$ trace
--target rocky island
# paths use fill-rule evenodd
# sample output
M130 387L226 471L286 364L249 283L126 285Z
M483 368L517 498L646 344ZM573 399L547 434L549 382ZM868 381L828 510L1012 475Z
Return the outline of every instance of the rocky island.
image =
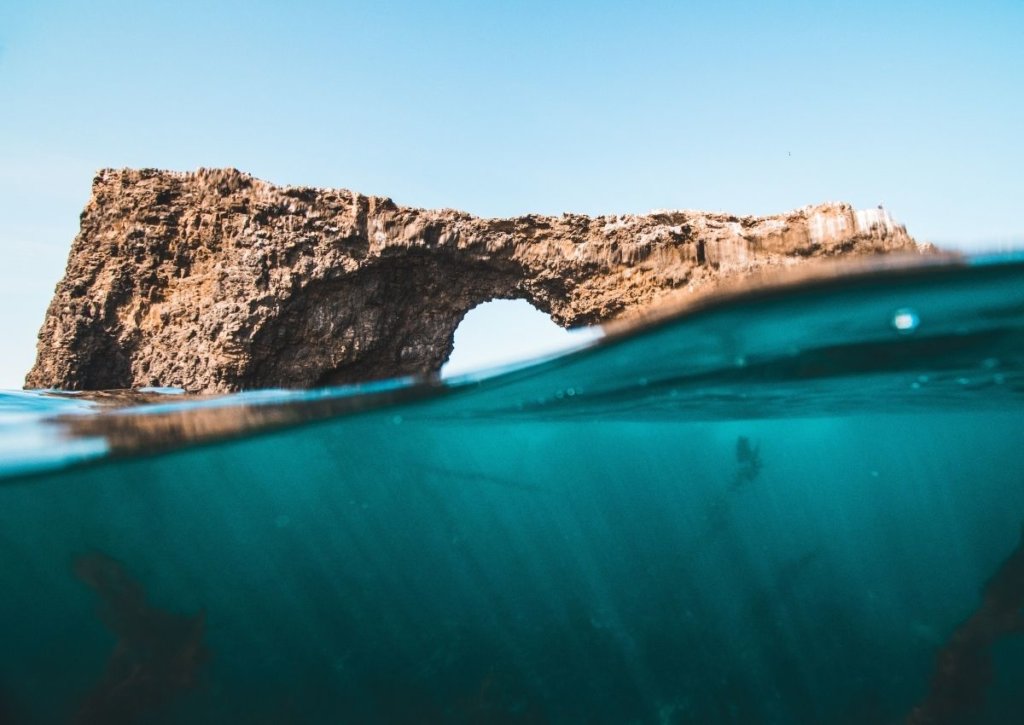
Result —
M773 216L755 217L693 211L657 211L642 215L587 216L576 214L489 219L450 209L428 210L399 206L390 199L336 189L276 186L231 168L188 172L107 169L97 174L67 266L40 330L37 361L26 377L26 387L90 390L173 385L193 392L224 392L267 387L313 387L437 371L451 353L455 328L472 307L495 298L524 298L566 327L597 323L649 305L674 292L701 289L766 268L794 265L810 258L920 251L922 247L882 209L856 211L849 204L827 203Z

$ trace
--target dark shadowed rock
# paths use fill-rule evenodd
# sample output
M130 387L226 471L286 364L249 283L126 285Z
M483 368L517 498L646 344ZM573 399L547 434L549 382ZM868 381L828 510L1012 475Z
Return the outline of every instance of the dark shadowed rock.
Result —
M222 392L261 387L307 387L437 371L452 351L454 330L469 309L494 298L524 298L565 326L596 323L645 307L674 291L699 289L766 268L793 265L809 258L918 251L918 244L882 210L855 211L847 204L828 203L765 218L690 211L658 211L643 215L589 217L575 214L484 220L459 211L415 209L345 190L276 186L231 169L176 173L153 170L105 170L98 174L66 267L40 332L37 358L25 386L76 389L176 386L197 392Z

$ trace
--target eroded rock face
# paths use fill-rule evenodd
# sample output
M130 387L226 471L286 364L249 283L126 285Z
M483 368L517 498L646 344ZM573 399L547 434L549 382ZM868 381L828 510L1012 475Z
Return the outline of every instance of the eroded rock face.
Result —
M698 288L769 266L789 265L811 257L918 251L918 244L882 210L856 211L846 204L824 204L764 218L689 211L659 211L644 215L590 217L576 214L484 220L456 210L421 210L344 190L275 186L232 169L176 173L153 170L104 170L97 175L67 265L40 331L37 362L26 378L26 388L101 389L173 385L194 392L222 392L265 387L309 387L437 371L452 351L454 331L468 309L494 298L524 298L565 326L597 323L649 304L673 290Z

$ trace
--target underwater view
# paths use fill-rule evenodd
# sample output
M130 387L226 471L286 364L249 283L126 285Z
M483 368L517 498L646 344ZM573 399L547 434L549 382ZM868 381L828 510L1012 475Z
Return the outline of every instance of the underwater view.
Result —
M269 390L200 398L157 390L87 394L46 391L0 393L0 723L1008 723L1024 721L1024 262L1020 255L953 261L942 258L721 298L625 326L574 352L512 369L448 379L404 379L307 391Z

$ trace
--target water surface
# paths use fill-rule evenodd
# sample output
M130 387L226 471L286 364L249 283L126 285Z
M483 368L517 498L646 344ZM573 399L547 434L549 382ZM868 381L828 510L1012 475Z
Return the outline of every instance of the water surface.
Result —
M267 391L204 399L148 393L92 396L35 392L0 394L0 637L0 718L12 722L440 722L775 723L1016 722L1024 718L1024 638L1017 633L1024 599L1024 262L1007 258L884 272L708 303L620 333L576 353L494 376L470 376L453 381L405 380L307 392Z

